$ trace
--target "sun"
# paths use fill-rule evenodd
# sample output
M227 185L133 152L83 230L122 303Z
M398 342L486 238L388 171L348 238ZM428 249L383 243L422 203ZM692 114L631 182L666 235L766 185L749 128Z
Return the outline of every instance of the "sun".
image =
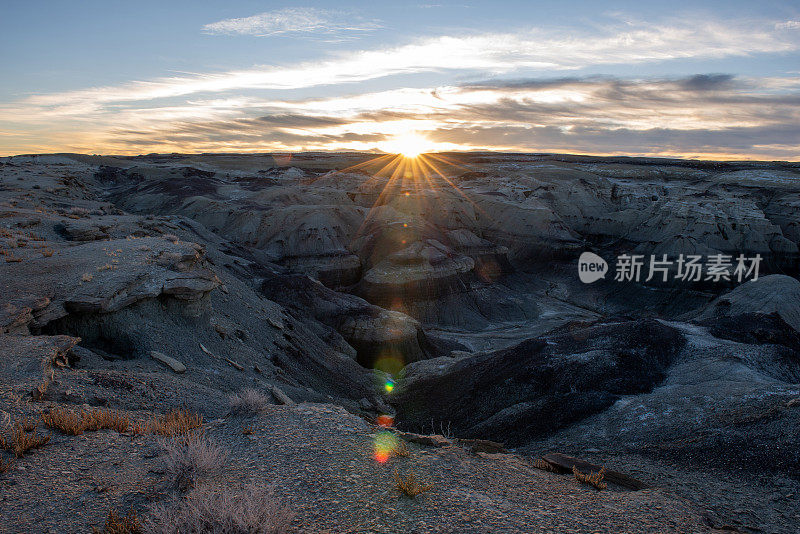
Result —
M421 154L432 151L433 144L425 138L417 134L410 133L395 137L382 144L381 148L385 151L390 153L399 154L406 158L412 159L417 157Z

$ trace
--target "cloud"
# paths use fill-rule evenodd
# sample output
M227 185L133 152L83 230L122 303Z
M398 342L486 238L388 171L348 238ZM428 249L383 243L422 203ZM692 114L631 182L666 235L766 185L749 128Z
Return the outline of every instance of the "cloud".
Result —
M428 37L395 47L348 51L307 62L215 73L202 73L33 96L0 104L0 130L19 132L18 136L0 136L0 153L58 151L114 152L118 153L227 150L372 149L380 140L412 130L424 131L444 149L465 148L536 151L655 153L682 149L690 153L703 135L718 142L719 154L785 155L791 148L800 153L790 124L800 122L800 77L745 78L710 72L682 78L630 79L575 76L576 69L618 64L632 65L684 59L734 57L798 51L800 35L778 30L774 21L716 21L698 18L648 22L631 21L577 34L543 28L530 28L507 32ZM362 87L361 82L396 75L428 72L449 81L426 87L401 87L373 93ZM296 99L291 89L321 87L324 94L350 92L342 96ZM769 131L783 131L785 141L781 143ZM457 83L466 76L481 82ZM247 23L233 26L249 32ZM622 143L614 149L606 140Z
M507 75L515 72L572 70L589 66L649 63L680 59L739 57L762 53L777 53L797 50L800 44L795 37L776 31L773 24L752 22L721 22L694 19L676 20L658 23L632 22L578 35L538 27L511 33L493 33L425 38L399 47L352 51L321 60L283 66L263 66L244 70L171 77L112 86L32 96L21 102L16 112L36 118L38 110L40 116L87 115L128 102L171 98L203 93L215 93L255 89L283 90L355 83L396 75L429 72L481 75Z
M800 21L790 20L784 22L778 23L774 26L778 29L790 29L788 30L796 29L800 29Z
M382 27L378 21L365 19L356 15L346 13L314 8L285 8L277 10L266 12L247 17L226 19L204 25L203 31L210 34L247 35L263 37L287 34L324 34L342 36L348 34L370 32Z
M514 80L459 86L396 90L319 99L252 101L248 109L253 117L140 124L138 129L111 128L105 141L123 152L169 152L190 146L197 151L234 150L242 151L343 149L370 150L397 135L413 130L426 136L440 149L486 149L541 152L648 155L792 159L800 150L800 93L773 91L774 79L737 78L726 74L704 74L682 78L633 80L605 77Z

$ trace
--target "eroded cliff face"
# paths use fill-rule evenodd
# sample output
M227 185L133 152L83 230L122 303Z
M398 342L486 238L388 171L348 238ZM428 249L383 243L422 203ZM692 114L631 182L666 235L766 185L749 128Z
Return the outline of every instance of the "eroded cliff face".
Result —
M184 403L215 417L226 414L225 394L248 386L272 393L274 401L334 403L368 418L392 413L399 428L416 431L447 426L458 437L492 439L527 448L604 443L615 450L658 447L663 437L713 465L725 445L743 447L748 427L765 447L736 457L766 470L800 468L791 435L797 428L800 366L798 252L800 241L800 171L796 166L500 155L460 155L437 176L396 179L369 168L368 155L295 156L291 167L274 165L266 156L170 156L123 158L77 156L6 158L0 164L0 337L3 341L2 395L13 418L30 412L37 401L157 412ZM622 252L647 255L738 254L763 257L759 281L740 284L620 283L607 279L588 286L577 280L576 260L585 249L610 259Z
M208 315L224 276L235 277L257 293L291 308L303 301L305 309L293 311L348 357L360 354L362 363L374 360L388 342L404 363L446 354L449 348L498 349L569 321L647 308L674 318L730 288L711 285L672 287L599 283L592 287L576 284L571 262L587 247L608 257L621 252L640 254L761 254L763 272L798 273L797 207L800 200L795 167L759 164L691 164L658 160L601 160L589 158L484 155L456 157L437 174L400 178L370 167L368 155L296 156L291 167L275 165L266 157L174 155L130 158L62 157L56 163L18 158L3 162L7 197L18 204L8 220L10 243L30 227L56 255L24 258L24 264L7 263L8 270L37 269L41 290L28 291L26 276L11 276L8 283L7 330L79 328L89 340L103 338L85 317L144 305L141 301L181 302L182 317ZM310 284L284 278L309 276L331 290L328 294ZM470 336L483 331L480 342Z

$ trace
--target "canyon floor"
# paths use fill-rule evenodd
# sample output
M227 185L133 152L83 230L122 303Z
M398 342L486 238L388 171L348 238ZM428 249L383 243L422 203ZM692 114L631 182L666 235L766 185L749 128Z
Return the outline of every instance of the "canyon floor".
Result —
M485 153L428 155L413 161L389 155L306 153L291 155L156 155L121 157L66 154L0 157L0 450L0 532L248 532L797 532L800 505L800 164ZM644 281L615 281L612 273L591 285L580 282L576 262L585 250L611 261L621 255L762 257L758 280ZM604 490L580 482L571 467L586 475L605 467ZM111 511L130 525L112 530Z

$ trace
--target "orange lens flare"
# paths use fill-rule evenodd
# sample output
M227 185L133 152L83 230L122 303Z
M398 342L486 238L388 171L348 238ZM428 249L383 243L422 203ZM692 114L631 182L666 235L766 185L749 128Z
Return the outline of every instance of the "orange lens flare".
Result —
M394 421L393 417L389 415L380 415L377 419L377 421L378 425L384 428L388 428L392 426Z

